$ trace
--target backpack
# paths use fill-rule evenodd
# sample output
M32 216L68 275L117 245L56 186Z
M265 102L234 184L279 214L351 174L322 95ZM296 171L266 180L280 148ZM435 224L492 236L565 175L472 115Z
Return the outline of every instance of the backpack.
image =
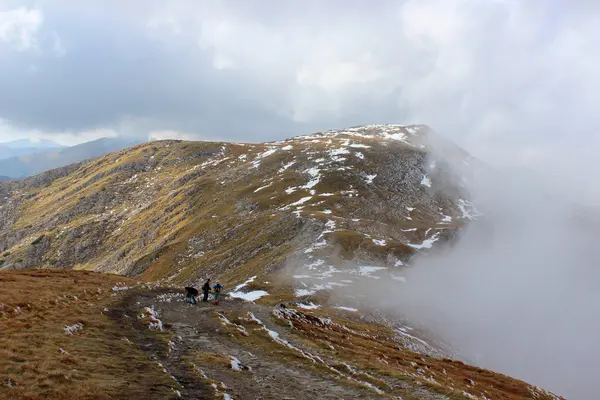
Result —
M217 283L214 287L215 292L219 293L223 287L220 283L218 285Z

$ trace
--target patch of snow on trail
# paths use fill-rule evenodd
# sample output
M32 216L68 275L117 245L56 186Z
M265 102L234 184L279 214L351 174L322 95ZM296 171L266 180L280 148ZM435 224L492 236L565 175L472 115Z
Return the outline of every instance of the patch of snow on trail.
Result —
M235 298L239 298L248 301L254 301L268 294L269 293L263 290L257 290L255 291L245 293L241 292L233 292L229 294L231 297Z
M152 306L144 308L144 312L140 315L139 314L138 318L142 319L146 317L147 316L148 317L150 321L149 326L150 329L156 329L162 331L163 331L163 325L162 321L158 318L158 314L155 310L153 304Z
M124 291L132 289L134 287L130 287L124 286L122 287L116 286L111 289L116 292L120 291Z
M292 145L288 145L284 147L283 146L282 150L287 151L292 150L293 148L293 146Z
M386 240L382 239L372 239L372 241L375 245L382 246L386 246L387 243Z

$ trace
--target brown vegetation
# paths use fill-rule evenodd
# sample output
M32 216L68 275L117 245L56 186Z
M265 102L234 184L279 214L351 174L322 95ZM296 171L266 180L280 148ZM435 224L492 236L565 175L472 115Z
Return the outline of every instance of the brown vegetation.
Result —
M38 399L47 398L63 400L80 399L131 399L145 393L154 393L149 398L168 398L173 394L168 376L129 340L132 331L116 324L109 316L109 309L119 296L112 288L118 285L134 285L135 281L120 276L86 272L34 270L30 271L0 273L0 391L0 399ZM64 328L68 326L81 326L70 334Z

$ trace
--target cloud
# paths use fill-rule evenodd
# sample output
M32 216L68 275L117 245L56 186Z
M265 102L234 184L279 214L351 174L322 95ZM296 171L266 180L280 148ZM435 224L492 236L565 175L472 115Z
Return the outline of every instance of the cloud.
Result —
M18 51L25 51L38 48L37 34L43 23L43 13L38 9L29 9L24 7L14 9L5 11L0 11L0 43L8 46Z
M168 130L164 131L155 131L150 133L147 139L153 141L158 140L165 140L169 139L174 140L198 140L197 136L191 134L175 131Z
M404 272L407 282L400 287L382 288L391 311L440 336L462 357L477 364L531 382L569 398L585 399L594 397L600 360L596 342L600 324L600 274L596 267L600 254L594 240L598 219L586 211L584 220L576 217L577 210L571 203L547 196L534 181L525 179L524 175L497 171L492 175L486 174L469 187L486 212L483 220L470 226L450 252L416 258Z

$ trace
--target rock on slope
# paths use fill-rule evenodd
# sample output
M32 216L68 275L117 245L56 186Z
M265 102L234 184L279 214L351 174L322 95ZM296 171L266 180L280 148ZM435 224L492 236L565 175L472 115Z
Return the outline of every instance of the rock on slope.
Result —
M87 269L187 282L208 274L237 283L241 278L275 271L291 263L305 266L305 275L332 272L347 260L370 262L389 268L401 266L417 251L451 238L462 223L474 217L474 210L458 174L444 159L434 159L428 154L429 130L423 126L377 125L332 131L264 144L243 144L171 141L152 142L19 181L0 184L0 250L5 254L0 260L0 268L64 268ZM451 151L467 165L470 157L454 147ZM318 289L301 279L296 286Z

